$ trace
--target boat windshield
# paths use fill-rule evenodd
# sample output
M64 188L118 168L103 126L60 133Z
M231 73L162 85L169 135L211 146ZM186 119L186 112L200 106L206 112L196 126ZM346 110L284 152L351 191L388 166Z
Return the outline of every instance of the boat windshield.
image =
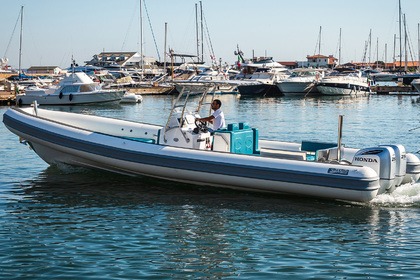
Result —
M295 73L294 71L290 77L302 77L313 76L317 76L315 75L319 72L313 71L296 71Z
M80 92L87 92L94 91L95 89L94 85L90 84L84 84L80 86Z
M78 92L79 90L79 86L77 85L67 85L66 87L65 85L61 91L63 93L67 93Z

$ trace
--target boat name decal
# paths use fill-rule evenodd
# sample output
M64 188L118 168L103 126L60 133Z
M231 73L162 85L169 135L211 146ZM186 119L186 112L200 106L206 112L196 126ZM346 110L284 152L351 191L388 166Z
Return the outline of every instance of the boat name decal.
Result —
M373 163L371 162L377 163L378 161L376 159L372 158L356 157L353 159L356 161L366 162Z
M350 170L345 169L331 168L329 168L327 172L330 174L348 175L349 171Z

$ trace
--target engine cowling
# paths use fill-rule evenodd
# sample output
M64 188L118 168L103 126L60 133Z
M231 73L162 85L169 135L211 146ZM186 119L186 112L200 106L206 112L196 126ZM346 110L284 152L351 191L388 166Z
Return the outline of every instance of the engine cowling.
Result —
M407 164L406 175L405 175L402 183L404 184L406 183L410 183L418 181L420 177L420 159L415 155L411 153L407 153L406 157L407 159Z
M380 145L383 146L387 146L393 149L395 153L396 162L395 177L394 186L396 187L402 184L405 174L406 176L407 160L405 147L399 144L395 144L397 145Z
M393 187L395 183L396 163L396 158L394 149L388 146L381 146L379 147L374 147L362 149L355 154L353 159L352 164L370 167L377 173L380 179L380 188L378 194L384 193L392 187Z

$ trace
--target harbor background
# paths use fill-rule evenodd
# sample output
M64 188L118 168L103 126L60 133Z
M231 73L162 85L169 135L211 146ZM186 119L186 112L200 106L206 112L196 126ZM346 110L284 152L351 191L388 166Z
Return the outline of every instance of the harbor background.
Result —
M361 61L366 51L365 44L372 28L372 47L368 55L371 62L378 60L391 62L393 58L394 34L399 34L398 0L374 1L354 0L350 2L343 2L339 8L334 0L325 0L317 6L311 0L285 1L265 0L260 2L237 0L226 1L220 0L203 0L202 4L211 44L217 59L222 58L223 62L234 63L237 59L233 53L238 43L248 59L255 50L255 56L272 56L277 61L294 61L306 60L306 56L314 54L317 49L319 26L323 27L321 54L338 56L338 45L340 28L342 28L342 63ZM79 65L103 51L140 51L139 0L129 0L122 3L109 0L72 0L71 5L66 1L43 0L39 2L28 0L3 1L0 31L5 37L0 43L0 56L8 57L12 66L18 69L19 47L19 36L18 27L12 36L20 6L25 6L22 68L39 65L69 67L72 55ZM160 56L163 61L164 27L168 22L167 46L179 53L196 54L196 18L195 5L200 1L186 0L178 2L167 0L151 1L144 0L148 8L143 9L144 25L144 53L148 56ZM402 9L413 45L412 49L417 61L417 28L420 5L419 0L402 0ZM208 65L210 52L208 38L204 37L204 45L205 57ZM379 46L375 43L378 37ZM400 53L397 47L396 54Z
M214 278L266 279L281 278L304 279L310 278L387 279L396 278L411 279L419 277L420 245L420 183L400 187L390 195L380 195L369 203L354 203L281 195L267 195L194 186L141 177L131 177L65 166L49 167L1 123L0 128L0 244L0 278L7 279L104 279L127 279L160 278L165 279ZM343 142L347 147L363 147L391 143L399 143L405 146L408 152L417 153L420 149L420 100L418 96L371 95L367 96L292 98L283 97L248 98L222 94L223 109L228 123L246 121L259 129L261 138L295 141L308 140L337 141L338 115L344 115ZM141 104L89 106L49 107L53 109L133 120L164 125L174 96L145 96ZM6 111L8 107L0 107L0 115Z

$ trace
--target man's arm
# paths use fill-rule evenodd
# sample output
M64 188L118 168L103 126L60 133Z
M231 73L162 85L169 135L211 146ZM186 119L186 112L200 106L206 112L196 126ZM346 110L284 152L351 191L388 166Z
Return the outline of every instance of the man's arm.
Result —
M215 117L212 115L211 116L203 118L197 118L197 120L207 122L212 122Z

